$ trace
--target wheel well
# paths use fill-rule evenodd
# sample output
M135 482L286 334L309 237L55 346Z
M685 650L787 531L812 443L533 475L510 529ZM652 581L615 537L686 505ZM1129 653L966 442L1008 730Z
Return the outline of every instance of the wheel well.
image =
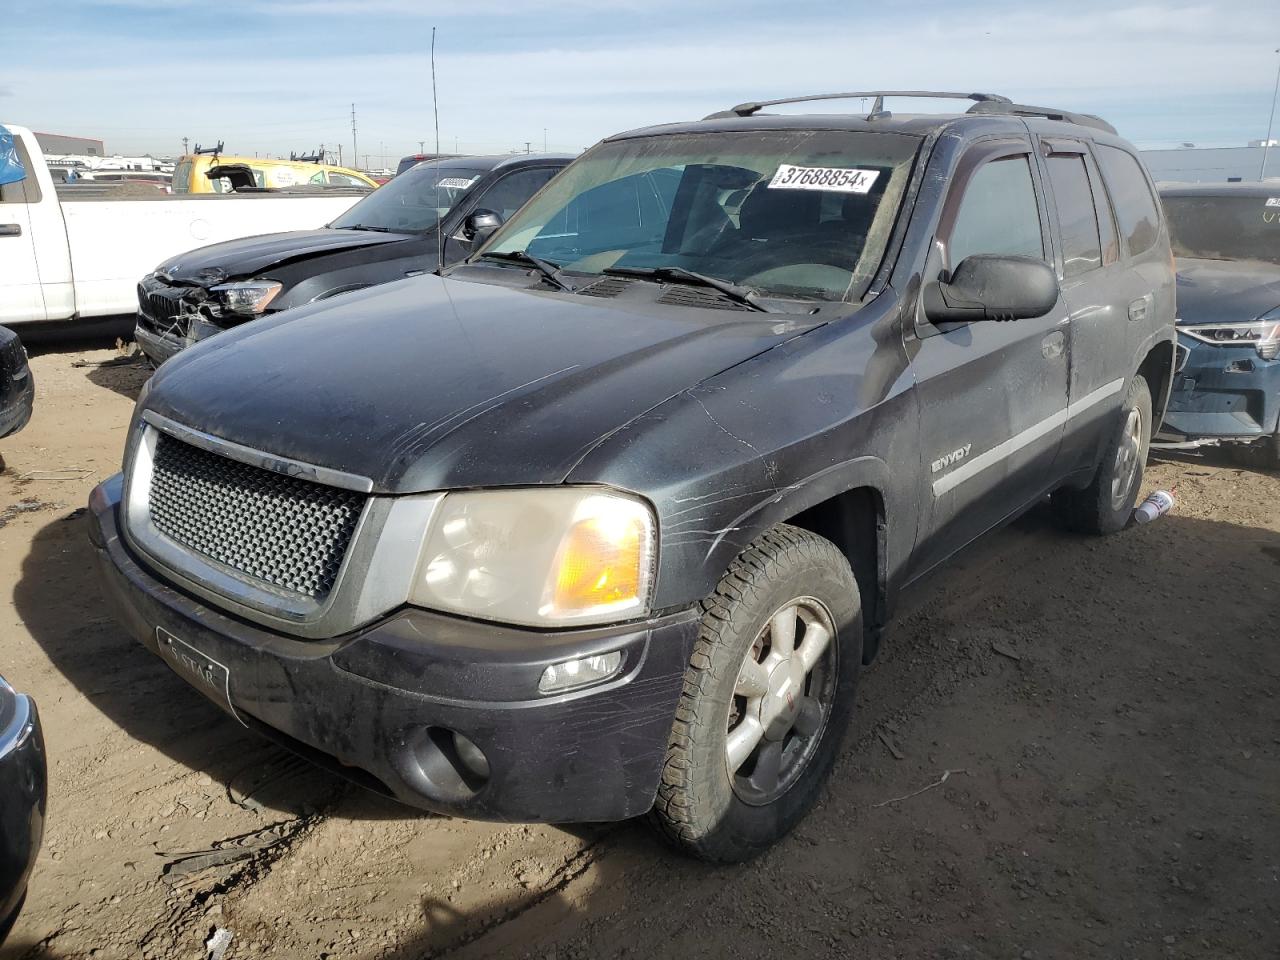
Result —
M1152 430L1153 436L1162 421L1167 404L1168 392L1174 365L1174 347L1172 342L1164 341L1153 346L1144 359L1137 372L1146 380L1151 392L1153 408L1153 419Z
M878 491L867 486L850 490L809 508L786 521L828 539L840 549L850 564L861 594L864 624L863 663L870 663L878 651L880 636L884 625L885 533L883 501Z

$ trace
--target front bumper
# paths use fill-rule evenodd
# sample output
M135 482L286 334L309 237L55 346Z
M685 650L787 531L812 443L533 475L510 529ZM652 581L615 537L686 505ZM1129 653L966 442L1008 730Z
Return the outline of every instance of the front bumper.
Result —
M0 941L11 925L22 902L29 876L41 843L46 808L47 770L41 729L34 702L28 697L18 694L14 701L17 710L0 721Z
M0 439L18 432L26 426L30 419L33 411L35 391L33 374L27 366L13 379L7 389L0 389Z
M417 807L479 819L561 822L620 820L649 810L656 792L685 671L698 628L694 610L625 626L551 633L479 623L407 608L352 634L329 640L301 640L244 622L195 599L158 578L118 535L120 480L117 476L97 488L90 499L90 531L106 595L118 619L147 647L238 721L360 784ZM538 695L537 682L548 664L618 650L624 657L620 675L600 685L550 697ZM488 769L487 780L465 772L450 744L455 732L482 750Z
M1210 344L1179 333L1179 355L1185 350L1185 361L1175 375L1161 434L1164 439L1193 440L1214 438L1249 441L1270 436L1280 431L1280 360L1263 360L1252 345L1230 346Z

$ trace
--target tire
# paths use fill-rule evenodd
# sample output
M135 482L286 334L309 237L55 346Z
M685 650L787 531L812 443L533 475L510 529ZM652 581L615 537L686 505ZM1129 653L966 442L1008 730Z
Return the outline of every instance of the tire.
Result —
M740 862L759 854L793 828L813 805L832 768L852 710L862 650L862 611L857 583L843 554L828 540L790 525L777 525L758 538L737 557L702 608L700 632L688 667L651 820L668 840L687 854L714 862ZM792 640L788 645L786 621L791 623ZM743 752L754 736L759 743ZM734 755L729 753L732 727Z
M1118 532L1129 523L1141 485L1151 437L1152 405L1149 387L1142 375L1135 375L1128 388L1122 407L1117 413L1098 469L1090 485L1081 490L1064 489L1053 493L1052 505L1066 526L1077 531L1102 535Z
M1280 432L1264 439L1247 444L1226 444L1228 453L1232 460L1242 466L1280 472Z

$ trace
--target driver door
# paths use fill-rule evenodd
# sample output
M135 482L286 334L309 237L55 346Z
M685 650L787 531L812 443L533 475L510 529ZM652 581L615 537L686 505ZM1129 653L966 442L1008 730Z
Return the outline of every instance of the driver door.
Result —
M920 307L908 350L913 351L924 477L917 572L923 572L1024 507L1051 487L1068 407L1070 326L1062 297L1044 317L1006 322L930 323ZM1048 210L1029 138L979 142L960 159L923 278L929 284L973 254L1022 255L1053 262Z

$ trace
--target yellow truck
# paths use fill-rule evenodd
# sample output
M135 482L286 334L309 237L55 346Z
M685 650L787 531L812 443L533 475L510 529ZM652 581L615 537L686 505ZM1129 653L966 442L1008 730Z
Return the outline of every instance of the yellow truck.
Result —
M230 193L233 189L228 178L212 178L208 176L209 170L216 165L248 167L252 172L256 187L264 188L284 188L309 186L328 187L351 187L375 189L379 184L367 175L348 168L314 162L211 154L194 154L181 157L175 165L172 187L174 193Z

